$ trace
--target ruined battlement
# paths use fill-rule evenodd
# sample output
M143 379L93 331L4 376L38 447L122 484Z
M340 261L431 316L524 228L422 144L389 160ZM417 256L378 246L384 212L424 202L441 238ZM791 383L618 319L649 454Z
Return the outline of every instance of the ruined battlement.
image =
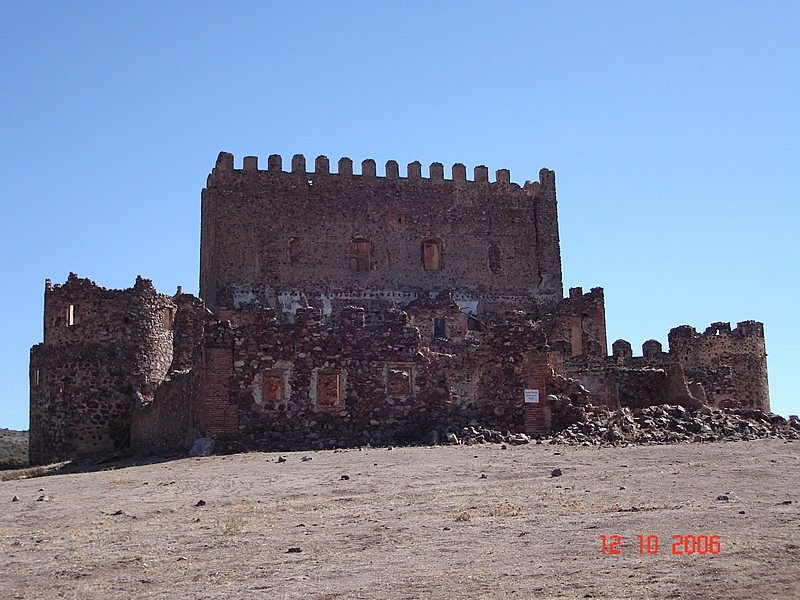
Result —
M687 325L683 325L672 329L669 334L670 346L674 344L680 345L686 343L696 342L702 339L706 341L717 338L731 338L739 340L744 340L751 339L757 342L764 339L764 328L763 323L751 320L741 322L737 323L737 327L732 329L730 322L720 322L712 323L701 335L694 327Z
M267 159L265 168L261 168L258 156L244 156L240 168L234 168L234 154L221 152L209 177L207 187L211 187L224 174L234 174L248 176L257 173L275 175L280 174L302 178L311 186L323 177L334 178L354 178L362 181L380 180L435 183L448 182L464 184L492 184L511 185L524 188L529 195L535 195L544 191L555 192L555 177L553 171L542 168L539 173L539 181L528 181L522 186L511 181L511 175L509 169L497 169L494 174L494 179L490 182L489 169L484 165L474 166L472 179L467 179L467 167L462 163L453 164L450 171L451 177L446 179L444 164L437 162L431 163L428 168L428 177L423 176L422 164L417 160L407 164L405 176L401 176L399 164L393 160L386 161L383 176L377 174L376 161L368 159L362 161L360 174L354 173L354 161L346 156L338 160L336 172L332 172L330 162L327 156L321 155L314 160L312 171L308 169L305 156L301 154L294 155L291 160L289 169L284 171L282 155L271 154Z

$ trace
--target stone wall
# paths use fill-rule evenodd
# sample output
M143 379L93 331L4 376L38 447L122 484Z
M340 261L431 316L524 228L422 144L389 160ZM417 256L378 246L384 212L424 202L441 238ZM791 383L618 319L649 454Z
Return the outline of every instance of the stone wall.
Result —
M633 408L665 403L682 405L688 408L706 404L713 408L748 407L769 411L769 401L763 324L747 320L731 331L730 323L714 323L701 335L693 327L684 325L669 331L669 351L665 353L657 340L648 340L643 344L641 356L633 356L630 344L624 340L614 341L612 357L586 356L571 356L565 362L565 372L581 381L591 392L594 403ZM570 346L560 347L565 354L570 355Z
M531 368L539 355L547 366L542 327L513 314L502 324L483 332L468 332L438 341L448 348L438 351L421 344L420 329L411 323L425 319L421 314L391 309L371 313L360 307L349 307L329 317L314 309L298 309L294 324L281 323L273 309L253 307L236 312L234 321L217 321L207 335L206 357L213 356L214 366L206 362L205 379L214 381L205 388L204 409L206 428L230 447L271 449L421 442L433 435L459 429L472 421L501 429L524 430L523 391L534 386L541 390L541 405L545 405L546 381L553 371ZM235 430L227 419L232 413L239 418ZM446 312L452 301L443 297L440 308ZM236 410L229 410L228 399L232 399Z
M84 455L116 451L129 445L131 415L135 402L151 400L158 386L164 378L172 361L173 338L171 317L177 309L173 298L155 292L151 282L138 277L132 289L110 290L98 286L92 281L71 274L65 285L53 285L46 281L44 304L44 341L31 349L30 372L31 385L30 444L31 462L35 464L73 458Z
M737 324L737 328L731 329L730 323L714 323L701 334L692 327L683 326L672 329L669 334L670 352L682 366L688 377L715 382L707 394L709 404L721 408L737 406L755 408L769 412L769 397L765 341L763 324L755 321L745 321Z
M291 172L283 172L280 155L269 156L267 170L258 169L258 158L245 156L243 169L233 169L233 156L222 152L202 194L201 269L201 295L212 310L235 308L254 301L291 313L298 307L313 306L327 314L348 304L377 303L401 306L425 293L449 291L467 313L504 315L508 309L532 310L538 305L551 305L562 298L562 284L554 173L543 168L539 181L521 186L511 182L508 171L500 170L490 184L486 167L476 167L473 181L467 181L464 165L453 165L453 179L444 179L442 164L433 163L428 177L423 179L419 162L408 165L407 177L400 177L396 162L387 163L386 176L376 176L374 161L363 161L361 175L354 175L350 159L339 160L338 173L330 173L327 157L318 157L313 170L307 172L304 156L294 156Z

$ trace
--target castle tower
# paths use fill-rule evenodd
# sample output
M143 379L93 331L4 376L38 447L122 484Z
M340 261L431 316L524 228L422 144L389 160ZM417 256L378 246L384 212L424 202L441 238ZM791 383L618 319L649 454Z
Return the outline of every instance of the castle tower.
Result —
M64 285L52 285L47 279L44 298L44 341L31 349L30 372L30 460L33 465L79 457L85 454L109 452L128 446L129 441L131 414L136 402L147 402L166 375L172 361L173 327L176 305L172 298L156 293L150 281L138 277L132 289L110 290L98 286L92 281L71 274Z
M737 328L731 329L730 323L714 323L701 334L690 326L682 326L672 329L669 333L670 354L678 361L688 378L703 381L708 402L713 407L739 406L756 408L768 412L770 408L765 341L763 324L755 321L745 321L737 324Z

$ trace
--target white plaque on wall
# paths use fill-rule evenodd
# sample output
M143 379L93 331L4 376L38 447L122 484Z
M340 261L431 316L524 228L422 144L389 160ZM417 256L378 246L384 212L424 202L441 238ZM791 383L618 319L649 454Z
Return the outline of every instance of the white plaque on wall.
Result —
M539 404L539 389L524 389L524 403Z

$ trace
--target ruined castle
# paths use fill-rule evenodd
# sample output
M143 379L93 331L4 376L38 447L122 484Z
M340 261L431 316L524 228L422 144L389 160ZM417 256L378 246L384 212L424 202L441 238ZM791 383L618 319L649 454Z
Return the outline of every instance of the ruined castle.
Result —
M418 161L408 165L404 177L393 160L379 177L374 160L364 160L357 175L349 158L340 159L335 174L323 155L308 170L303 155L295 155L288 170L276 154L261 168L257 157L246 157L238 169L231 154L221 152L202 192L200 296L160 294L141 276L130 289L110 291L74 274L61 286L45 281L43 342L30 349L30 457L33 464L131 449L137 452L184 451L200 436L213 436L228 449L281 449L423 442L471 422L514 431L543 434L556 426L564 403L635 407L668 402L688 406L741 406L770 410L763 326L759 322L715 323L701 334L686 325L669 331L669 351L651 339L635 357L628 341L616 340L608 356L603 289L572 288L564 298L554 172L542 168L538 181L514 184L507 170L498 170L491 181L487 167L477 166L469 179L464 164L454 164L448 180L440 163L431 164L426 178Z

